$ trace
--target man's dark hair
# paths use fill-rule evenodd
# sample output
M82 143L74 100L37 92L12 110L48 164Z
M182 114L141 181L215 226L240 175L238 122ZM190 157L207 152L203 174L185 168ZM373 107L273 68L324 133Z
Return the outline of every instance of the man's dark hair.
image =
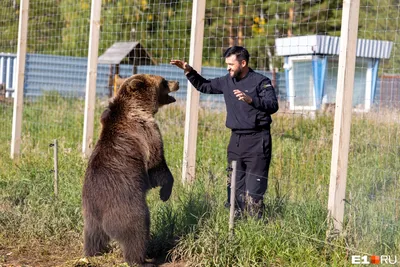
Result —
M225 51L223 55L225 58L229 57L232 55L236 55L236 57L238 61L245 60L248 65L250 56L248 50L241 46L232 46Z

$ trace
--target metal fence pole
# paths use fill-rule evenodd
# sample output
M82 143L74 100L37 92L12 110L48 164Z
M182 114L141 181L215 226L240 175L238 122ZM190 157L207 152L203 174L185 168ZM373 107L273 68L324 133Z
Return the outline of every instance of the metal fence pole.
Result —
M231 184L231 188L230 209L229 226L229 230L232 234L233 233L234 227L234 222L235 208L235 204L236 198L235 200L236 192L236 175L237 163L236 161L232 161L232 169Z
M49 146L53 146L54 150L54 185L54 193L55 197L58 197L58 144L57 139L54 139L54 143Z

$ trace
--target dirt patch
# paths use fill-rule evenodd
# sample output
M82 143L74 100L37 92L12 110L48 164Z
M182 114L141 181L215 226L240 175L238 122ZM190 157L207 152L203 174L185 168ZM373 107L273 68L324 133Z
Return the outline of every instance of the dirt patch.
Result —
M0 236L0 267L84 267L101 267L126 266L124 263L121 251L115 246L112 252L99 257L87 258L89 259L83 258L83 250L81 240L66 242L63 244L48 242L43 242L35 240L23 241L20 239L5 239ZM160 267L186 267L185 263L179 262L167 262L167 263L157 260Z

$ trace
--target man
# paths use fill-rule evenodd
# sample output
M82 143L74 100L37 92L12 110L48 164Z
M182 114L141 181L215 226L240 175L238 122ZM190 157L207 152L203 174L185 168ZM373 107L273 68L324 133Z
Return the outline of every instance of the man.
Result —
M227 112L226 127L232 130L230 141L227 149L228 167L228 206L230 202L230 182L231 164L232 160L237 160L236 183L236 209L240 212L246 210L253 216L261 218L264 210L263 197L268 185L268 172L271 159L272 145L270 132L271 114L278 111L278 103L275 92L270 80L266 77L253 71L248 65L250 56L247 50L240 46L234 46L227 49L224 54L229 74L218 78L207 80L200 75L186 62L179 60L171 60L171 64L183 69L187 78L198 91L209 94L224 94Z

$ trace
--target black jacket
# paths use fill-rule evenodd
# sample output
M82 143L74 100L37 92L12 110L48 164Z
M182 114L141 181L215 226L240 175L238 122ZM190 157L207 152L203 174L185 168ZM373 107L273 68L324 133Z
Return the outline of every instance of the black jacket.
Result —
M186 76L193 86L200 92L210 94L224 94L225 101L227 110L226 127L237 133L249 133L269 129L272 120L270 115L278 111L278 103L275 92L270 80L266 77L249 69L248 74L242 79L238 81L234 78L230 77L229 73L223 77L207 80L194 70L190 71ZM239 101L232 91L235 89L239 89L252 98L252 103L248 104L243 101Z

